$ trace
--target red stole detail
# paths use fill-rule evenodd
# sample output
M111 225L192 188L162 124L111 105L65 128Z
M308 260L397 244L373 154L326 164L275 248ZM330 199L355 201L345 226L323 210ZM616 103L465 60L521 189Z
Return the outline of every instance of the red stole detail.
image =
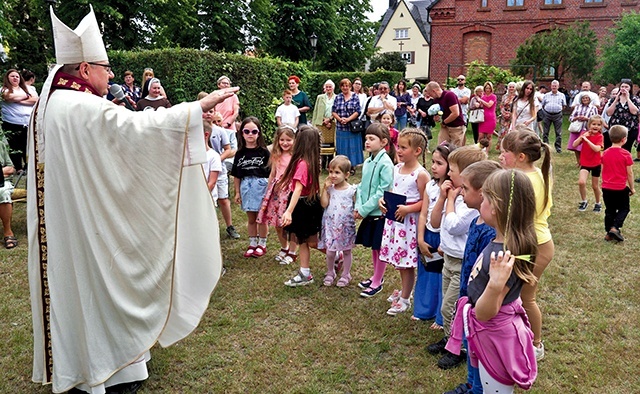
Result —
M61 71L58 71L55 76L52 84L51 91L52 92L58 89L73 90L93 94L99 97L103 96L97 92L93 86L92 86L86 81L78 77L65 73Z

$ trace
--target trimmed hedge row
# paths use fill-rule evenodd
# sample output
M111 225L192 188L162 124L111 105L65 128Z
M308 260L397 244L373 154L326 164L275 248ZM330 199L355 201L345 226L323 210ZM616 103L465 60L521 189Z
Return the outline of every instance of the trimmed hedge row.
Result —
M300 89L307 92L313 104L317 95L322 93L322 86L327 79L331 79L338 85L339 80L346 77L352 80L359 76L367 86L385 79L392 84L401 78L402 74L398 72L379 71L372 73L342 72L311 72L299 63L290 62L275 58L253 58L242 55L176 48L170 49L139 51L109 51L110 62L116 72L115 82L122 83L124 70L130 70L134 72L136 83L140 83L144 68L149 67L153 68L155 76L161 80L171 102L175 104L185 101L194 101L199 91L211 91L217 89L216 80L224 74L231 79L233 86L240 86L239 97L241 105L240 119L250 115L262 120L265 136L269 142L275 129L274 111L280 103L283 90L287 88L288 76L295 74L301 78Z

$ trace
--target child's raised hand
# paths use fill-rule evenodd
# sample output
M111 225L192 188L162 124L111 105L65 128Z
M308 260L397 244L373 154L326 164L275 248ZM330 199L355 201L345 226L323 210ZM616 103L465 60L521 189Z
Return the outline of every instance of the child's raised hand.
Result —
M504 287L511 274L515 260L515 256L512 256L510 251L503 252L499 251L496 257L496 252L492 252L490 258L490 264L489 273L490 279L488 285L492 286L501 291Z
M450 181L452 180L445 180L440 187L441 189L441 193L442 193L446 196L449 189L453 188L453 183Z
M387 211L386 205L384 199L385 198L380 198L378 202L379 209L380 209L383 215L385 215Z
M453 188L448 189L447 194L447 199L454 200L458 195L461 192L461 188L460 187L454 188L456 187L451 187Z
M325 190L329 188L332 184L332 183L329 177L328 176L325 180L324 184Z

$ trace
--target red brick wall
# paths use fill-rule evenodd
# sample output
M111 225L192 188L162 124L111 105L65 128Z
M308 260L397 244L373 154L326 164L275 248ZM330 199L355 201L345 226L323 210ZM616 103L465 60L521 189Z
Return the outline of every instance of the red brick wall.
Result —
M431 32L431 44L430 75L431 79L442 83L446 80L448 64L463 64L477 59L493 65L507 65L515 56L517 47L533 34L546 30L554 26L566 26L577 20L588 20L599 40L600 44L604 42L604 37L610 34L609 30L620 17L622 13L638 9L638 0L603 0L603 6L588 6L581 0L564 0L561 8L545 8L543 0L524 0L524 6L516 10L506 8L506 0L487 0L487 8L480 8L481 0L441 0L429 11L432 19ZM464 71L464 67L450 66L450 76L456 76ZM483 42L487 43L489 47L483 48Z

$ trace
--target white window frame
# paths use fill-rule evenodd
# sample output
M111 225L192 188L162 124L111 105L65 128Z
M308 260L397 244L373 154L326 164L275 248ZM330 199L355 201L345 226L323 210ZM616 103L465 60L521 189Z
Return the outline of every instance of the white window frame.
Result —
M409 29L407 28L402 28L400 29L395 29L395 39L408 39L409 37Z

